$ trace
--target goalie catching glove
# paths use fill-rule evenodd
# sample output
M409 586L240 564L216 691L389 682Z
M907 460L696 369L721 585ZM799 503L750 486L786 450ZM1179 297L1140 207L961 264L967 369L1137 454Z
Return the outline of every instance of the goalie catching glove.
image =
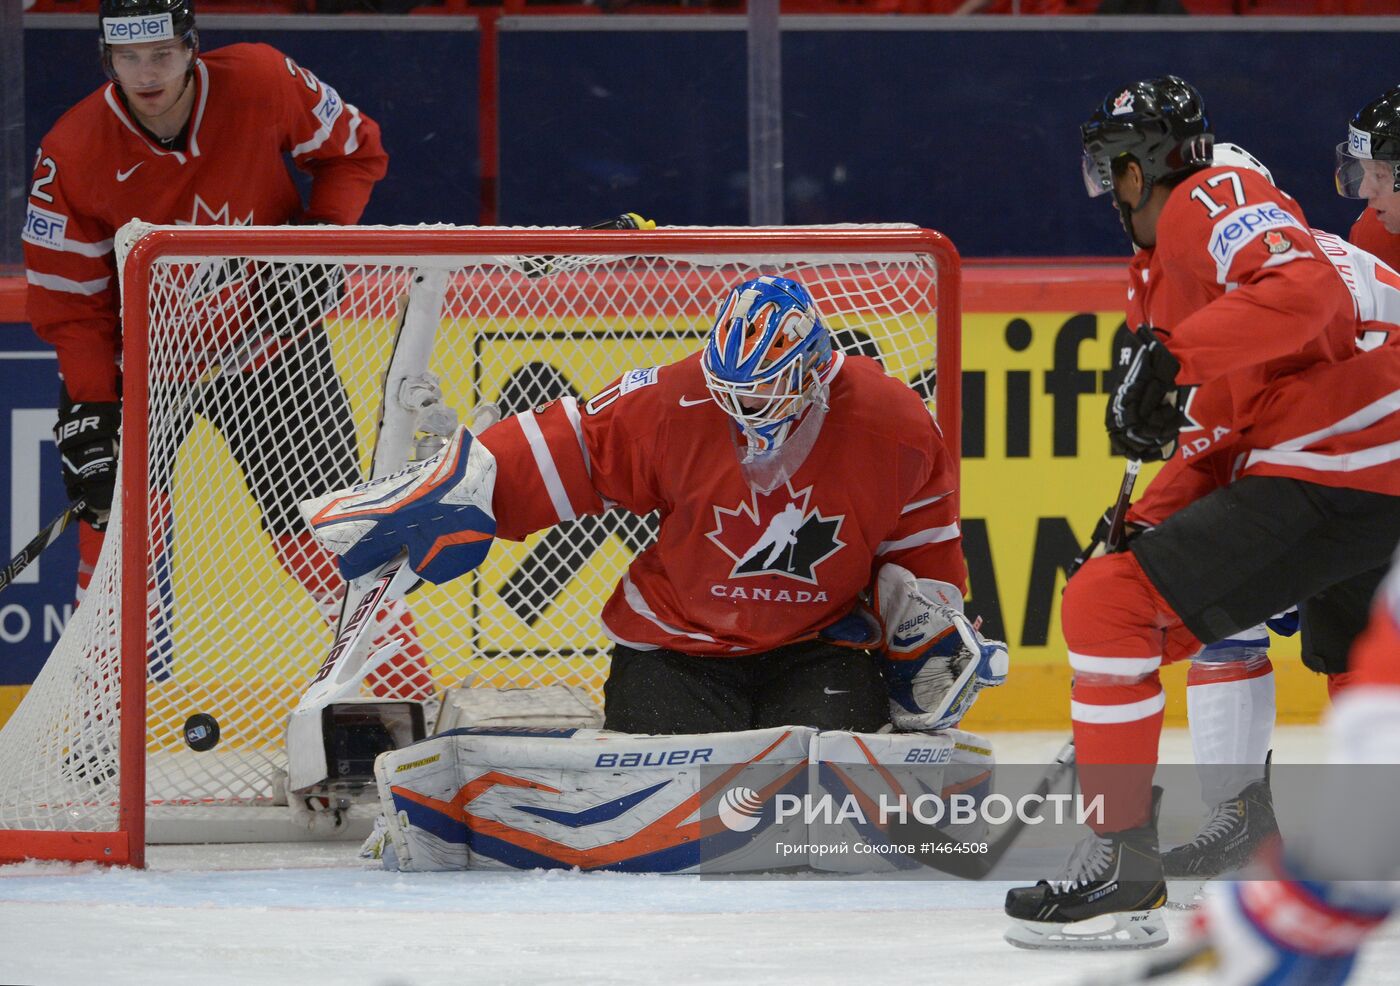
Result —
M337 558L341 573L348 581L373 571L407 549L409 567L424 580L438 585L476 569L486 557L496 530L492 501L496 472L496 458L465 428L460 428L449 442L433 456L402 471L302 502L299 507L316 540Z
M906 731L930 731L954 727L970 709L980 689L1003 684L1009 670L1009 654L1004 642L985 639L963 612L963 598L955 586L936 580L919 578L903 567L889 563L879 569L874 603L886 629L881 668L889 686L891 717L895 728Z

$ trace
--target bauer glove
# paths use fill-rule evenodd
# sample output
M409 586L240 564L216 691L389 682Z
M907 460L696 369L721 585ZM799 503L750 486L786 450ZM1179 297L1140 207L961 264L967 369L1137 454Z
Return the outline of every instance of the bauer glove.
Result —
M908 731L930 731L954 727L970 709L980 689L1002 685L1010 668L1006 643L986 639L963 613L963 599L955 586L936 580L919 578L897 564L887 563L878 572L874 605L884 625L886 634L881 653L881 669L889 688L891 720L897 729Z
M1121 356L1128 369L1109 401L1106 411L1106 426L1114 453L1143 461L1167 460L1175 452L1179 430L1187 420L1178 405L1184 402L1185 388L1178 388L1175 379L1181 365L1158 337L1151 326L1138 327Z
M63 481L71 502L84 504L78 515L96 530L103 530L107 524L116 480L121 406L119 402L93 402L69 403L65 394L60 407L54 434L60 453Z

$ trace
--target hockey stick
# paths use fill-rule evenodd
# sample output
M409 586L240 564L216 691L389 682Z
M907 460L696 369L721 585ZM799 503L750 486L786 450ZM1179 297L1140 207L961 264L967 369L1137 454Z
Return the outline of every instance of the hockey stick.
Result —
M1142 464L1141 459L1129 458L1126 462L1124 474L1118 495L1111 512L1108 530L1104 543L1105 553L1113 553L1121 549L1124 539L1127 513L1131 504L1132 495Z
M495 258L499 263L520 273L533 280L555 274L570 273L607 258L599 257L573 257L549 255L534 256L499 256ZM652 230L657 224L633 211L613 218L576 228L583 231L628 230Z
M1075 986L1135 986L1142 983L1155 982L1189 972L1205 971L1218 967L1218 955L1208 939L1198 939L1186 943L1179 947L1169 946L1159 954L1132 965L1107 972L1100 972L1075 981Z
M960 878L977 880L985 878L1020 837L1032 817L1038 817L1039 807L1025 813L1016 812L998 837L987 844L987 852L979 853L957 848L971 845L953 837L929 824L917 821L895 822L887 826L891 842L914 844L930 842L934 844L934 851L916 853L915 858L923 865ZM1062 781L1067 772L1073 768L1075 752L1072 738L1061 749L1029 795L1042 805L1046 795Z
M347 597L358 596L356 607L343 622L333 644L294 712L318 709L347 695L376 667L397 652L403 645L402 641L390 640L361 664L344 659L359 650L378 626L375 615L383 606L405 596L420 581L408 566L406 549L376 570L353 581L347 587Z
M56 541L69 525L86 507L85 501L80 499L66 507L61 513L40 530L38 534L17 553L0 574L0 592L12 584L21 573L36 560L43 551Z

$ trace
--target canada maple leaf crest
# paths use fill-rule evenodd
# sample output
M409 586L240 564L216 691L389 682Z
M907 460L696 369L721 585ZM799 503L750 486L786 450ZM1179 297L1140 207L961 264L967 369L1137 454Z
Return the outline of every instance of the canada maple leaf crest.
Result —
M810 504L812 486L796 491L787 483L769 493L751 492L750 498L733 508L714 506L715 528L705 535L734 562L729 578L768 575L782 575L811 584L817 584L815 568L846 545L838 537L845 515L824 516Z

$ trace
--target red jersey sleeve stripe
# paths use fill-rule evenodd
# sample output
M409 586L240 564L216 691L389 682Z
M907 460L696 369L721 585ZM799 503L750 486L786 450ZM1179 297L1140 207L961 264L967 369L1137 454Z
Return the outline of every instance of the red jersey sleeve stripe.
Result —
M518 416L518 421L533 457L542 482L560 521L573 520L577 517L569 498L559 471L534 411L528 411Z
M51 291L89 296L106 291L111 282L111 276L85 281L76 281L56 275L45 274L30 270L25 274L28 283Z
M359 149L359 132L362 120L360 113L355 106L347 104L347 111L350 117L348 134L344 146L344 154L348 156L352 155Z
M882 542L876 549L876 557L925 545L949 541L960 537L959 525L955 522L951 524L921 530L897 540Z
M61 247L57 249L46 244L26 240L34 249L47 250L57 253L70 253L89 258L104 258L113 252L114 241L110 238L92 243L80 241L65 237Z
M938 502L946 498L949 494L945 492L934 496L920 500L911 502L901 509L901 515L905 515L916 511L922 508Z

